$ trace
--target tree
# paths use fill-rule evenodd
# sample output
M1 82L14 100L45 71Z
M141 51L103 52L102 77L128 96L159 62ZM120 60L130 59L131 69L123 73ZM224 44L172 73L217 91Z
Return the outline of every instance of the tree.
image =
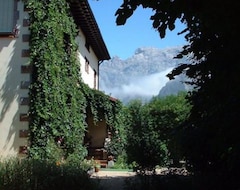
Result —
M173 166L179 166L179 161L185 158L182 153L181 148L179 145L179 138L181 138L181 134L179 134L179 127L189 116L191 105L187 102L186 98L187 92L180 92L176 95L171 95L161 98L155 97L146 105L149 109L148 115L147 117L152 120L153 125L157 126L158 130L156 131L160 134L160 138L165 141L167 146L169 157L173 162Z
M178 162L182 157L177 146L177 136L175 131L180 124L185 121L188 116L190 108L185 99L186 93L180 93L182 94L169 96L162 98L155 97L148 103L144 104L140 101L136 100L130 102L127 106L126 119L128 128L127 149L127 154L128 154L130 163L136 161L140 169L145 170L154 170L157 165L166 166L169 162L169 158L173 159Z
M193 106L191 110L191 114L188 120L183 127L185 134L185 154L194 171L202 173L213 173L219 176L228 176L228 180L225 180L226 186L230 185L230 181L236 176L240 176L240 166L239 162L240 154L240 144L239 140L240 136L237 123L240 123L240 88L239 84L240 80L238 76L240 69L238 61L238 50L239 36L238 32L239 25L238 14L240 6L238 2L234 0L223 1L209 0L128 0L123 3L116 13L118 25L124 24L126 21L140 5L146 8L151 8L154 12L151 18L153 22L153 27L158 30L161 38L165 38L166 29L174 30L175 26L175 22L178 18L182 23L186 24L186 29L179 33L184 35L189 44L183 47L182 51L177 57L188 56L192 58L192 64L182 64L175 69L168 75L170 79L183 72L192 79L196 86L195 90L190 95L188 99ZM235 183L234 189L240 185Z
M152 123L152 118L148 118L149 115L148 112L149 111L147 106L144 106L140 100L134 100L129 103L128 107L128 114L126 114L127 120L126 126L128 126L128 131L126 151L128 156L129 163L135 162L138 164L138 168L141 172L150 171L154 171L157 164L161 165L165 165L167 160L167 151L166 142L161 139L158 131L157 126Z

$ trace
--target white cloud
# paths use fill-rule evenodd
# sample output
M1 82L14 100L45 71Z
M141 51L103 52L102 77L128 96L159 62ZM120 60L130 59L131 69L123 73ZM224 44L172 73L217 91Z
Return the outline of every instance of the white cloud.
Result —
M133 78L129 77L129 83L127 84L123 84L119 87L112 88L108 88L103 84L102 83L102 88L101 90L108 94L121 100L125 97L132 98L133 98L137 96L146 97L151 97L157 95L162 87L170 80L165 76L174 68L169 68L164 71L145 76L137 77Z

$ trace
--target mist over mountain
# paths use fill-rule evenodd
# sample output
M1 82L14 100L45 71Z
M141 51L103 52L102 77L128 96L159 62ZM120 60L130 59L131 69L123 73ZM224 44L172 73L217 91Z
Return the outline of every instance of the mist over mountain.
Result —
M104 61L100 66L99 89L107 94L119 99L124 103L126 103L133 99L141 99L147 101L154 96L163 96L171 94L174 90L179 89L184 90L181 82L178 81L184 80L183 76L176 78L177 83L174 88L174 80L169 81L169 80L166 76L171 70L177 66L182 63L186 63L188 61L185 59L172 59L182 50L181 47L176 47L161 49L150 47L137 48L133 56L127 59L123 60L118 57L114 57L108 61ZM171 87L166 87L170 84Z

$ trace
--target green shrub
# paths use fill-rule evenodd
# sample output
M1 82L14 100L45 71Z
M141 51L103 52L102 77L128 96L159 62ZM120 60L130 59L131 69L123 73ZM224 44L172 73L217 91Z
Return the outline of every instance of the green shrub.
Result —
M3 190L38 190L44 190L48 189L55 190L59 190L72 189L70 190L78 189L87 190L92 189L96 189L97 185L91 181L86 171L83 170L79 163L79 167L76 167L76 165L69 164L68 162L55 162L43 160L23 159L12 158L4 161L0 163L0 189Z
M113 167L111 168L116 169L134 169L136 167L136 163L135 162L129 163L128 164L127 155L125 151L123 151L121 155L118 155L117 159L116 159Z

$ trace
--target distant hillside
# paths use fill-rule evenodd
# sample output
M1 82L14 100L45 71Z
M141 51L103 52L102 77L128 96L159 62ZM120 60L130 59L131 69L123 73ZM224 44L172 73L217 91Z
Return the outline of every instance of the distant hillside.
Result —
M192 87L191 86L184 83L185 80L186 82L186 78L183 74L178 76L173 80L171 80L166 83L165 86L160 89L158 96L161 97L167 96L170 95L176 95L181 91L188 91L192 89Z
M164 94L168 94L172 92L161 92L160 90L166 85L169 80L166 76L172 69L181 63L186 62L186 60L174 59L172 58L175 56L181 51L181 47L177 47L162 49L147 47L143 48L138 48L133 56L125 60L123 60L118 57L114 57L108 61L104 61L100 66L100 90L105 92L105 93L117 98L126 103L130 100L136 98L140 98L147 101L152 97L157 96L159 93ZM164 91L168 91L166 86Z

